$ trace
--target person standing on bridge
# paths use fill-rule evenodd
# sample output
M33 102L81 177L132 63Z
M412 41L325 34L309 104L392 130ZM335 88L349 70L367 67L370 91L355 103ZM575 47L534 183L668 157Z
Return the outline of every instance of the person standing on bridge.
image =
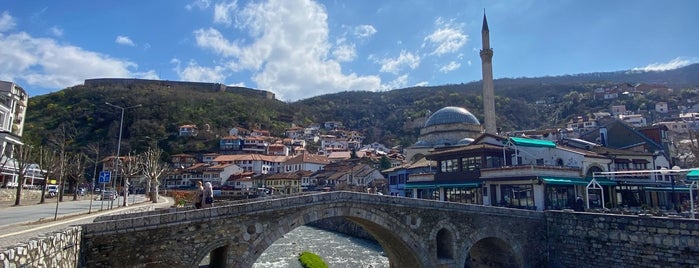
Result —
M197 188L194 194L194 202L195 208L199 209L200 208L202 207L203 195L204 189L203 185L201 181L197 181Z
M204 185L203 196L202 208L208 208L213 206L213 188L211 183L207 181Z

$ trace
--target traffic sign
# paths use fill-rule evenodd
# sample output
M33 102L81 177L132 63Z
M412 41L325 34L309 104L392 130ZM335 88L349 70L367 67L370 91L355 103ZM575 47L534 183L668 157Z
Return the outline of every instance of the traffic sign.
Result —
M111 176L111 172L107 171L101 171L99 175L98 183L109 183L110 181Z

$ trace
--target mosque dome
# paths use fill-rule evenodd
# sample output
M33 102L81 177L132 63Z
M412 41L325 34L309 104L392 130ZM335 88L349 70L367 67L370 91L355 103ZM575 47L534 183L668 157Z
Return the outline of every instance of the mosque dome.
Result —
M464 138L460 140L457 144L462 145L467 145L471 144L474 140L473 138Z
M436 125L440 125L462 123L472 124L476 125L480 125L479 120L471 113L465 108L449 106L450 107L445 107L437 111L429 117L425 124L425 127Z

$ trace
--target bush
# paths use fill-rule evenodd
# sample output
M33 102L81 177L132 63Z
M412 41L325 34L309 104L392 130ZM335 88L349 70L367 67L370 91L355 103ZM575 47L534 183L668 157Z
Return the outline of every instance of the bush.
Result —
M310 252L305 251L300 254L299 259L304 268L328 268L328 266L323 260L321 257L315 254Z

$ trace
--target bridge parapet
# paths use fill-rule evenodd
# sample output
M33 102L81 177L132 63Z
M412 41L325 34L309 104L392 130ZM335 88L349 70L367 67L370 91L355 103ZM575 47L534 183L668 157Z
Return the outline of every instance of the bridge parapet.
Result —
M144 230L150 227L159 228L163 225L172 224L177 224L181 222L201 220L213 217L232 216L255 212L260 212L299 207L303 207L313 204L352 202L371 204L398 206L414 208L469 212L477 213L481 215L498 215L512 217L519 217L535 219L543 219L544 212L517 209L439 201L380 195L351 192L336 191L330 192L269 199L264 199L241 203L230 204L203 209L195 209L168 211L156 211L118 217L106 218L94 223L83 225L84 234L88 236L95 233L115 233L133 230Z
M327 192L307 195L258 200L241 204L233 204L204 209L191 210L106 221L83 225L82 267L105 267L142 265L171 266L196 266L201 259L210 254L215 263L228 267L250 267L268 246L291 230L311 222L336 217L343 217L358 224L375 238L382 246L392 264L398 267L464 267L464 262L471 259L467 250L477 244L481 258L494 250L508 256L503 266L520 266L525 263L531 263L534 268L545 262L545 229L540 227L545 224L543 212L519 210L513 209L351 192Z

